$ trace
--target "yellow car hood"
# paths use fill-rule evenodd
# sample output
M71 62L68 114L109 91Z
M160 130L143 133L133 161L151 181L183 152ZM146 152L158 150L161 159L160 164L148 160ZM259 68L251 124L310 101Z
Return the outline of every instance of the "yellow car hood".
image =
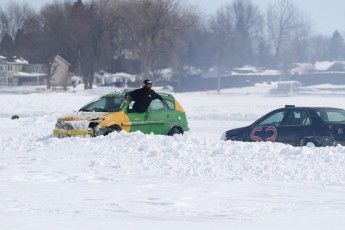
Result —
M76 113L68 114L57 119L60 121L70 121L87 120L93 120L98 118L104 115L109 114L108 112L74 112Z

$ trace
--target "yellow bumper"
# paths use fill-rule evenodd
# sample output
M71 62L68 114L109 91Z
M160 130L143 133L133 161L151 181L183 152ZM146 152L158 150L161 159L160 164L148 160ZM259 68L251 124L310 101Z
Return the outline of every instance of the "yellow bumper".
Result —
M90 134L89 130L53 130L53 134L59 136L89 136Z

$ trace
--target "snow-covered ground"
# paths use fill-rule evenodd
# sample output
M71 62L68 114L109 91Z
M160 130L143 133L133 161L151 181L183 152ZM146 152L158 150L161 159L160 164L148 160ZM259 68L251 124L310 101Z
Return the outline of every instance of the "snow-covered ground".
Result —
M247 125L269 111L288 104L318 106L329 106L345 108L344 95L296 95L281 97L269 95L270 86L260 85L255 87L212 92L178 93L174 94L186 110L191 130L183 136L168 137L133 133L114 133L105 137L89 138L72 138L58 139L51 135L57 117L78 109L83 105L111 88L98 88L94 90L62 93L0 94L0 120L1 124L0 137L0 229L9 230L62 230L152 229L237 229L266 229L345 229L345 146L318 148L296 147L275 143L255 143L225 142L218 139L225 130ZM11 120L11 115L19 115L19 120Z

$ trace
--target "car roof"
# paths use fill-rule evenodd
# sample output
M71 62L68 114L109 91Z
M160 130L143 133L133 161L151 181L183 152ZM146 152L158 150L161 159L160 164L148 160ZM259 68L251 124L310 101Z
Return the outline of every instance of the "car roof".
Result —
M114 92L101 96L104 97L115 97L124 98L125 94L125 92ZM158 94L165 100L170 100L175 101L175 99L173 95L168 93L163 93L157 92L157 94Z
M323 109L321 110L327 109L325 110L329 109L334 110L334 109L339 110L345 110L341 108L329 107L317 107L301 106L287 105L284 107L279 109L301 109L314 110L318 110Z

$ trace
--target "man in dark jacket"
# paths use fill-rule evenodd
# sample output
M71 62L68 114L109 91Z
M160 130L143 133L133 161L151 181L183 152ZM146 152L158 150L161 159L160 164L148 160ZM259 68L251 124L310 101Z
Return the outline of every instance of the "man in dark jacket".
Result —
M152 85L152 81L148 79L145 79L143 83L143 87L132 91L125 94L125 98L128 100L130 99L134 101L135 101L133 108L134 112L138 112L142 113L146 111L150 104L152 100L157 99L161 100L164 105L166 103L165 102L161 96L157 94L154 90L151 89Z

